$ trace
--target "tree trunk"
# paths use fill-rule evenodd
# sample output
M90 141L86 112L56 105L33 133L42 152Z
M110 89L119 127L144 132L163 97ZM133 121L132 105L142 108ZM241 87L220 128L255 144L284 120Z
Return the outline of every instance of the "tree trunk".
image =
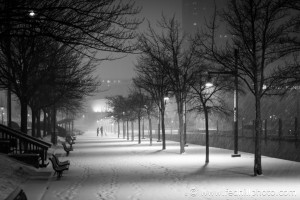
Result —
M4 23L6 31L7 37L5 37L4 51L3 53L5 54L7 61L7 70L11 75L11 71L13 68L12 55L11 46L12 46L11 42L11 38L10 34L11 26L10 22L11 20L11 16L10 11L11 13L11 7L13 3L13 1L4 1L5 18L4 21L7 23ZM9 81L7 89L7 126L11 128L12 126L12 118L11 99L11 84ZM24 126L22 131L22 125L21 128L21 132L25 131L24 130ZM27 133L27 128L26 126L26 131L23 133ZM21 120L22 120L22 115L21 113ZM21 125L23 124L22 123L22 121L21 121ZM27 112L26 115L27 117ZM26 121L27 123L27 118Z
M187 136L186 127L187 129L186 125L187 127L186 120L187 122L186 117L186 100L184 103L184 116L183 114L184 120L184 125L183 129L184 133L184 144L186 147L187 140Z
M161 119L162 135L162 150L165 150L166 148L166 141L165 130L165 126L164 115L165 107L162 103L163 107L162 105L161 115Z
M183 122L184 124L183 115L183 102L179 100L178 103L178 112L179 122L179 126L180 142L180 152L181 154L185 152L185 146L184 137Z
M142 139L145 139L144 130L145 129L144 122L144 117L141 119L143 119L142 130Z
M141 123L141 118L142 117L138 116L138 143L141 144L141 124L140 121Z
M12 128L12 122L11 124L12 120L11 113L12 113L11 104L11 84L9 84L7 90L7 126L11 128Z
M158 120L157 131L158 137L157 135L158 139L157 142L161 142L160 133L160 120L161 122L160 116L160 112L159 114L158 117L159 115Z
M57 107L53 106L52 113L52 130L51 137L51 141L55 146L57 143L57 139L56 124L56 108Z
M128 119L127 122L127 140L129 140L129 132Z
M209 163L209 129L208 116L208 112L206 108L205 109L205 105L204 107L205 123L206 140L206 156L205 163Z
M135 122L131 121L132 135L132 141L134 141L134 123Z
M51 116L52 112L50 108L48 111L47 124L47 132L50 136L51 134L52 129L51 122Z
M37 119L36 128L37 132L36 130L37 137L41 138L42 137L41 134L41 117L40 119L41 112L39 109L37 112L36 121Z
M119 120L117 121L118 127L118 139L120 136L120 124Z
M152 146L152 124L150 114L148 114L149 124L150 138L150 146Z
M258 93L255 97L256 103L256 111L255 128L255 152L254 169L254 175L262 175L261 157L261 144L262 126L261 119L260 96Z
M71 127L71 135L74 135L74 120L72 118Z
M36 122L35 124L36 121L37 111L36 111L32 109L32 118L31 116L32 120L31 129L31 133L32 137L36 137Z
M21 112L21 132L25 133L26 135L27 131L27 124L28 114L28 110L27 105L28 107L27 99L25 98L21 99L23 98L20 98Z
M123 121L123 139L125 139L126 132L124 131L126 131L125 128L125 121Z
M47 134L47 116L45 108L43 111L43 136L44 138Z

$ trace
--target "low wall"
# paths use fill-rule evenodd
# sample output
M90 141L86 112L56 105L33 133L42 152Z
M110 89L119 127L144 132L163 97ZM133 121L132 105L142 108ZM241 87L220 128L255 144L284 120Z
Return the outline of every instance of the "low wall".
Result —
M261 151L263 156L273 157L283 159L300 162L300 140L291 139L285 138L287 139L281 139L274 137L270 137L265 140L265 138L262 138L261 147ZM209 137L209 142L211 147L223 148L233 150L234 146L234 140L232 135L211 134ZM254 149L255 145L253 137L245 136L239 136L238 145L238 150L242 152L254 153ZM199 133L187 133L187 143L196 144L205 146L205 134ZM179 134L170 134L166 134L166 140L179 141ZM156 133L152 136L157 138Z

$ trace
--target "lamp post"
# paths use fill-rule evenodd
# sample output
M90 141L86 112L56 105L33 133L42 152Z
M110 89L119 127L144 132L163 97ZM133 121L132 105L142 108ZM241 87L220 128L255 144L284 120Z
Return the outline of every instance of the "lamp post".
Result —
M165 112L164 117L166 114L166 107L168 100L169 102L169 97L165 96L167 97L164 97L164 114Z
M208 72L208 74L227 74L234 75L235 78L234 83L235 87L234 92L234 109L233 107L234 115L234 154L232 154L232 157L239 157L242 155L238 154L238 65L237 61L238 57L238 51L236 48L234 51L235 64L234 69L233 71L215 72ZM206 86L209 84L210 84L212 83L207 83ZM213 85L209 85L211 86Z

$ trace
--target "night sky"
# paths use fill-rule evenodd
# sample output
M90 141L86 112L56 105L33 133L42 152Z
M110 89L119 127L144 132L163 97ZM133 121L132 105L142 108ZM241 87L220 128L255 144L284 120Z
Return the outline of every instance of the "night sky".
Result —
M145 20L140 26L138 30L140 32L144 32L147 28L147 20L149 20L155 29L156 21L160 20L162 12L167 17L171 17L175 14L178 21L182 24L182 2L183 0L136 0L136 6L142 7L141 13L139 14L139 18L144 18ZM105 61L100 64L99 65L97 72L102 80L119 80L130 79L134 77L133 67L136 62L137 55L128 55L124 58L113 61ZM200 0L204 10L206 6L212 6L212 0ZM227 0L215 0L218 8L223 7Z
M142 6L143 8L139 16L141 18L149 19L154 26L155 21L159 20L163 11L165 16L173 16L174 13L176 13L176 16L181 23L181 0L136 0L136 6ZM100 64L97 73L99 73L101 79L105 80L110 79L131 79L134 75L133 67L136 60L136 55L129 55L124 58L118 60L112 61L105 61ZM142 32L146 30L145 29L147 24L147 20L146 19L143 24L141 24L138 31Z

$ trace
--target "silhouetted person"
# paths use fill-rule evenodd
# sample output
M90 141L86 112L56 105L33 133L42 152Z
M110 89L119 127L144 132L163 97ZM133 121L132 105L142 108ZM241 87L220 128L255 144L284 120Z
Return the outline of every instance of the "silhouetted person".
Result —
M101 132L101 136L103 136L103 127L101 125L100 130Z
M97 127L97 137L99 134L99 127Z

